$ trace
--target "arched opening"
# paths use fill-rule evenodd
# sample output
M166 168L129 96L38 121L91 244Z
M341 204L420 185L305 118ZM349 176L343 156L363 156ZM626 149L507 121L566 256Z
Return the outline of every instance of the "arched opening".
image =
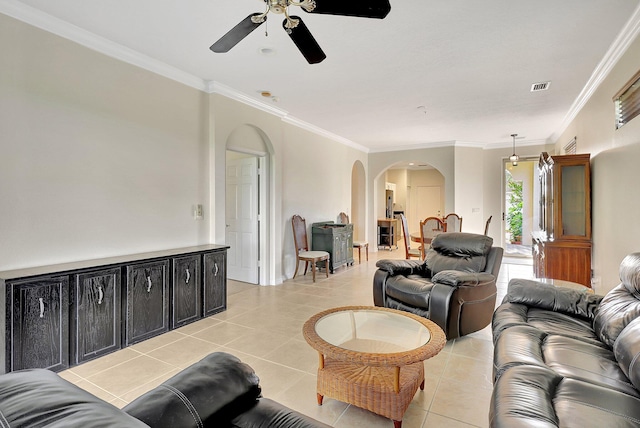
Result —
M271 241L270 224L272 178L271 171L273 148L267 136L258 128L251 125L242 125L233 130L227 139L226 145L225 172L225 243L230 246L228 253L228 278L234 280L263 285L267 285L273 274L273 262L271 253L268 249Z
M444 215L454 205L447 197L447 186L446 177L435 167L425 162L405 161L396 161L385 167L374 181L374 210L377 220L391 218L396 220L397 233L392 246L397 247L399 240L406 239L403 235L400 219L400 214L404 214L407 219L408 233L419 233L419 222L427 217ZM378 240L380 234L376 233L376 245L382 244Z

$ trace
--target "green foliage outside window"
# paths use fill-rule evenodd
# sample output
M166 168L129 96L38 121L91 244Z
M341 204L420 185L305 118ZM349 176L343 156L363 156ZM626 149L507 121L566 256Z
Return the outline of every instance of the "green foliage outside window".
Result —
M511 243L521 242L523 214L522 215L523 201L522 195L523 189L523 185L522 181L515 181L509 173L507 179L507 184L509 191L509 201L507 215L507 219L508 231L510 235Z

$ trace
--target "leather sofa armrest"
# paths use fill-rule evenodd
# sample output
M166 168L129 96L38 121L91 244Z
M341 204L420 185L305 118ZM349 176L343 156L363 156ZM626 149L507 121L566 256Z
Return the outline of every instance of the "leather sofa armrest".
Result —
M412 260L390 259L383 259L376 262L376 266L381 270L388 272L391 276L416 274L429 277L429 271L424 261Z
M505 297L505 302L519 304L569 314L591 320L594 318L596 310L601 301L603 296L593 294L574 289L559 287L533 280L519 279L512 279L509 284L507 293Z
M127 413L142 421L153 428L199 428L203 426L227 426L233 418L254 406L260 394L259 380L252 368L231 354L220 352L215 352L183 370L157 387L139 397L122 409Z
M495 280L495 277L489 273L485 273L467 272L451 270L444 270L439 272L430 279L435 284L440 284L447 285L451 287L470 286L480 285Z
M261 398L253 408L232 420L232 427L237 428L254 428L277 427L306 428L329 428L330 426L309 417L291 409L275 401L265 398Z

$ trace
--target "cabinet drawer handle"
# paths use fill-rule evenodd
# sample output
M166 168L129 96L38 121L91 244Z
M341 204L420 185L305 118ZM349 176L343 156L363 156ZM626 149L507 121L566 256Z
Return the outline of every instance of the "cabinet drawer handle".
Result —
M186 273L186 278L185 283L188 284L190 280L190 272L188 268L185 269Z
M97 304L100 305L101 305L103 301L104 295L103 291L102 286L98 286L98 294L99 296Z
M147 293L150 293L152 287L152 283L151 278L149 275L147 278L148 285L147 286Z
M219 268L217 263L214 263L214 276L217 276L219 271Z
M44 310L45 310L43 298L39 298L40 313L39 317L42 318L44 318Z

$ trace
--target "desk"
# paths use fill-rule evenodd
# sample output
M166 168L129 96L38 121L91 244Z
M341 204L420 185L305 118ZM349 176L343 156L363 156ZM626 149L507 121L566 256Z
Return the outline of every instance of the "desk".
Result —
M382 218L377 220L377 227L378 231L377 235L378 239L378 247L388 247L390 251L394 245L396 248L398 248L397 240L398 242L398 219L392 218Z

